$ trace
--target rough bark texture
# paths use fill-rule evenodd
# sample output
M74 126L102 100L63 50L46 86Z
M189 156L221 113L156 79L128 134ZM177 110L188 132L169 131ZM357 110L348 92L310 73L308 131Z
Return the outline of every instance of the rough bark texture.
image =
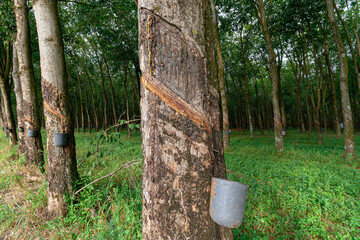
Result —
M224 147L226 148L230 148L229 122L228 111L227 100L225 88L224 69L223 61L220 43L219 35L218 31L217 18L216 10L214 2L214 0L211 0L212 17L212 21L216 46L218 61L218 72L219 88L221 100L222 113L223 117L222 121L223 123L223 137Z
M48 218L63 216L66 212L66 208L63 197L66 192L70 194L73 190L74 181L78 177L76 159L74 131L71 119L70 102L66 74L65 59L63 49L63 43L61 33L56 0L34 0L33 5L36 22L39 41L41 70L42 78L42 88L44 111L46 118L47 142L47 149L48 167L47 171L48 191ZM62 147L57 147L53 146L54 140L54 133L64 133L68 134L68 141L66 146Z
M341 100L342 110L344 121L344 132L345 150L345 154L344 152L346 158L350 157L355 158L355 148L354 131L352 115L351 106L349 97L348 80L348 66L346 53L336 20L334 12L334 5L333 0L326 0L328 11L328 16L336 45L338 53L338 57L340 65L340 84Z
M278 95L279 76L278 73L276 59L276 55L273 48L271 38L267 24L266 15L263 0L258 0L257 4L260 15L259 18L260 22L264 35L267 44L269 59L270 69L270 73L272 81L272 99L273 103L274 121L274 125L275 143L276 147L279 151L283 151L283 138L281 134L282 128L280 109Z
M331 86L331 91L332 107L334 112L333 116L334 122L334 126L335 134L336 138L341 138L340 124L340 120L338 108L336 93L336 91L333 74L331 67L330 58L329 59L328 48L328 42L325 42L324 46L324 50L325 60L328 71L329 78Z
M27 149L26 156L26 160L28 164L35 164L41 167L44 165L43 148L42 140L41 136L40 113L34 76L30 43L30 30L28 16L28 11L29 11L26 0L15 0L14 3L16 17L17 31L17 45L19 65L19 71L23 100L23 120L25 124L25 141ZM37 132L36 137L28 137L27 130L36 130Z
M18 58L17 54L16 43L14 43L13 48L13 69L12 74L14 85L14 90L16 98L16 105L18 128L18 150L19 156L23 155L25 153L26 149L25 138L24 133L25 123L24 125L23 106L22 108L23 102L23 98L19 73L19 67Z
M226 177L226 171L220 129L220 117L218 105L218 93L213 84L217 82L215 72L209 73L209 69L213 70L216 65L212 45L210 10L207 0L162 0L158 1L150 0L140 0L139 5L139 42L140 66L143 74L141 92L141 109L144 165L143 178L143 239L232 239L231 230L220 227L213 222L209 213L211 176Z
M16 145L17 143L16 127L13 113L11 105L10 90L9 82L10 62L10 43L7 43L5 47L1 46L0 51L4 51L4 58L2 62L3 64L0 65L0 90L3 102L3 106L2 104L6 133L6 134L9 138L9 144L12 145Z

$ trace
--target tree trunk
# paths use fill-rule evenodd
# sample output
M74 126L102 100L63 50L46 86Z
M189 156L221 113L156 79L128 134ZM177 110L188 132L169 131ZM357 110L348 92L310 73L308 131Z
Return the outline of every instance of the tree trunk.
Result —
M92 120L90 114L88 100L88 94L86 88L86 84L83 74L82 76L82 83L84 87L84 91L85 95L84 97L85 101L85 109L87 117L87 125L89 133L91 133L92 124Z
M333 72L332 72L330 60L328 52L328 42L326 41L324 46L324 50L325 60L327 66L329 78L331 86L331 91L332 107L334 112L333 116L334 122L334 126L335 134L336 138L341 138L341 133L339 123L340 125L340 119L339 115L337 99L336 94L336 89L334 81Z
M99 131L100 127L99 122L99 118L98 116L96 104L94 94L92 87L92 86L89 74L88 73L86 68L84 67L85 72L88 82L90 90L92 103L93 104L93 108L95 120L95 125L96 131Z
M215 54L213 46L212 29L208 0L164 0L160 1L150 0L139 0L139 50L141 70L143 74L141 90L141 109L144 165L143 178L143 239L232 239L231 230L218 226L212 221L209 212L211 176L226 177L226 172L220 128L220 113L218 105L218 99Z
M127 70L126 63L123 62L124 74L124 83L123 81L125 94L126 102L126 112L127 124L128 138L131 138L131 133L130 126L129 107L129 98L127 88L127 77L128 73Z
M250 134L251 138L254 138L254 129L251 111L250 106L251 103L249 102L251 101L250 96L248 80L247 76L246 65L246 57L245 48L244 48L242 36L240 36L241 45L242 53L242 59L244 70L243 69L244 75L244 79L246 91L246 108L249 124Z
M101 88L102 90L104 103L103 114L104 119L103 124L103 128L105 129L107 128L109 124L108 119L108 102L107 95L105 87L105 83L103 71L102 61L99 60L98 63L100 71L101 85L102 86Z
M80 106L81 122L81 127L83 134L85 131L85 116L83 104L83 99L82 88L81 84L80 79L79 71L76 69L77 80L79 89L79 93L78 91L80 98Z
M216 10L214 2L214 0L211 0L212 18L212 22L217 53L218 61L218 74L219 88L221 100L222 113L223 117L222 121L223 123L223 137L224 147L226 148L230 148L229 122L228 111L227 100L225 88L224 72L224 68L222 55L219 36Z
M30 29L28 13L29 9L25 0L16 0L14 1L17 29L17 45L19 65L19 73L21 82L21 86L23 98L23 112L25 123L25 130L36 130L37 132L35 137L29 137L25 133L25 140L27 148L26 157L27 163L34 163L42 168L44 164L43 147L41 135L40 110L38 101L33 69L30 39Z
M317 135L318 143L321 144L323 143L322 138L320 122L320 117L321 97L321 92L322 80L322 76L319 76L318 63L318 61L316 49L314 40L312 37L312 46L315 64L316 85L316 98L317 96L316 105L312 99L314 105L313 106L315 112L314 114L315 126ZM310 31L311 33L311 29L309 27Z
M3 104L4 116L6 133L9 138L9 141L10 145L16 145L17 143L16 127L13 113L12 108L10 94L9 76L10 70L10 43L6 43L6 46L0 46L0 51L4 51L3 57L2 61L3 63L0 68L0 91L2 96Z
M257 113L258 118L258 122L261 133L261 135L264 135L264 131L263 127L261 114L262 110L262 103L261 105L260 100L258 94L257 82L255 79L254 84L254 85L256 96L256 98L258 110L258 115Z
M267 24L265 10L263 0L258 0L257 4L258 8L260 14L259 19L264 35L267 44L269 59L271 79L272 79L272 99L273 103L274 121L274 125L275 143L276 147L280 152L283 151L283 138L281 134L282 128L280 109L278 95L279 77L277 69L276 56L272 44L271 38Z
M349 46L351 54L353 60L354 68L358 86L358 92L360 95L360 80L359 67L355 52L355 51L353 47L351 37L348 29L346 23L342 17L341 14L336 6L335 2L334 5L337 14L344 28ZM357 104L355 100L354 102L355 106Z
M111 99L114 123L115 124L117 124L118 120L117 111L116 112L115 96L113 87L113 83L109 68L105 54L103 49L100 43L100 40L98 36L99 45L102 51L102 55L105 65L109 82L110 86ZM114 129L117 131L117 128Z
M354 131L350 101L349 97L348 80L348 66L346 52L343 43L335 17L334 10L334 5L333 0L326 0L328 11L328 16L336 45L337 49L340 66L340 86L342 111L344 120L344 131L345 153L345 158L355 158L355 152Z
M70 102L68 84L66 76L66 72L64 52L57 7L57 0L33 0L33 6L36 22L39 42L42 83L42 87L44 111L46 118L47 142L47 150L48 166L47 170L48 192L48 218L52 218L62 216L66 214L66 208L64 200L64 193L70 194L73 190L74 183L78 176L76 160L74 131L71 118ZM67 134L67 142L66 146L61 147L53 145L54 141L54 133L63 133Z
M324 80L323 85L321 89L322 89L322 101L321 103L323 111L323 114L324 130L325 134L328 134L328 124L326 108L326 100L328 84L328 79L326 75L324 75L323 66L323 55L321 58L320 69L320 73L322 77Z
M281 69L282 61L282 57L280 58L279 56L278 61L278 65L277 69L279 78L279 96L280 108L281 114L282 130L286 132L285 133L286 135L287 123L287 119L286 114L285 105L282 92L281 75Z
M302 74L301 67L301 60L299 60L299 65L295 62L294 62L289 58L292 68L296 80L297 88L297 108L299 119L299 129L301 129L301 133L304 134L305 134L305 128L303 112L302 106L301 95L301 90L300 81L302 77L301 72ZM299 70L298 68L299 66Z
M23 107L23 98L19 73L19 66L17 52L16 43L14 43L13 48L13 68L12 75L14 83L14 90L16 98L16 105L18 128L18 150L19 156L21 156L26 152L26 148L24 130L25 126L24 122Z

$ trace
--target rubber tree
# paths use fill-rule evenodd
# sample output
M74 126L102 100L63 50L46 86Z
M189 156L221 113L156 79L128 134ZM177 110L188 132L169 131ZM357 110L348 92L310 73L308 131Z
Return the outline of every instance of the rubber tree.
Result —
M221 100L222 113L223 119L222 118L223 126L223 135L224 147L226 148L230 148L229 120L228 111L226 92L225 88L224 67L223 59L221 50L220 41L218 30L217 16L216 11L214 0L210 0L212 12L212 19L214 35L216 46L217 57L218 63L218 72L219 88Z
M66 209L64 198L64 193L72 193L75 180L78 176L77 170L74 132L71 115L69 94L63 44L57 7L57 0L32 0L36 22L39 44L42 81L41 80L42 88L44 112L46 118L47 148L47 156L48 166L47 170L48 192L48 199L47 216L49 219L65 215ZM54 133L63 133L67 134L67 144L64 146L54 146Z
M216 89L218 83L217 78L214 43L210 13L209 0L140 0L138 4L139 42L140 65L142 73L141 86L141 108L143 151L143 239L233 239L231 230L219 226L212 221L209 212L211 178L215 176L225 178L226 172L220 126L219 95Z
M272 81L272 100L273 104L274 122L275 145L278 150L281 151L283 150L283 138L281 134L282 128L280 109L278 95L279 75L277 67L276 56L274 49L272 44L271 37L268 27L266 18L266 14L264 5L263 0L257 0L257 6L256 13L262 29L264 34L265 39L267 44L269 59L270 70L270 74Z
M17 43L13 44L13 65L12 76L14 84L14 89L16 100L16 104L18 132L18 150L19 156L21 156L26 152L26 148L24 132L25 122L24 124L23 109L23 98L20 79L19 72L19 66L17 52L16 44Z
M355 149L354 130L353 123L351 106L350 102L348 84L348 65L346 51L342 40L337 22L335 17L334 8L334 4L333 0L326 0L326 3L328 11L328 17L333 34L335 43L337 48L338 56L340 67L340 85L341 101L342 111L344 122L344 126L345 158L355 158Z
M5 128L8 136L10 145L16 145L17 143L16 127L11 103L10 92L9 78L10 70L10 63L11 59L10 54L10 42L6 40L5 44L1 41L2 39L0 38L0 90L3 103L4 116L3 116L5 124Z
M23 118L18 120L24 122L25 126L25 130L36 130L36 137L30 137L25 133L26 153L26 160L28 164L32 163L41 167L44 165L43 148L41 135L40 112L34 75L30 42L29 9L25 0L14 0L14 6L16 18L17 32L17 52L19 67L19 73L21 84L21 88L23 100L22 102Z

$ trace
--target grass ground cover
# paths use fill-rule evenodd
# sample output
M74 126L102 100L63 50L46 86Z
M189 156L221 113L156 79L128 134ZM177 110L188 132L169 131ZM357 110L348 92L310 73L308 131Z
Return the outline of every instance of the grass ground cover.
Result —
M276 153L272 135L256 136L252 140L247 133L233 132L231 138L232 149L226 152L226 158L229 178L250 185L243 225L233 231L236 239L360 239L360 165L358 161L347 161L343 159L343 139L337 139L332 135L324 135L324 145L318 145L316 139L300 134L295 130L291 130L285 140L285 150L283 154ZM45 177L36 168L24 166L24 159L16 156L16 147L9 147L6 137L0 131L0 237L7 237L11 239L141 239L141 210L142 206L141 187L141 164L120 171L111 177L98 182L82 191L76 198L68 196L68 211L66 217L48 222L43 219L46 202L46 186ZM114 133L109 135L80 133L76 134L77 154L78 163L84 162L78 167L81 178L77 184L81 186L107 174L129 161L142 158L140 133L136 132L130 140L125 133L121 135ZM356 142L360 142L360 137L356 135ZM356 155L360 156L359 147Z

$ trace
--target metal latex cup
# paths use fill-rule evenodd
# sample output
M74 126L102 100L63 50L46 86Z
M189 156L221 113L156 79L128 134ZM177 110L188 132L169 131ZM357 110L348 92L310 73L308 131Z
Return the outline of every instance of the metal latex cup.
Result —
M242 223L244 215L245 205L246 198L249 185L243 184L238 182L226 180L227 179L212 178L211 192L210 207L210 214L212 218L217 224L230 228L235 228L239 227Z
M37 131L32 129L29 129L28 132L28 137L33 138L35 138L37 134Z
M65 133L54 133L54 146L66 146L67 144L67 139L68 135Z

